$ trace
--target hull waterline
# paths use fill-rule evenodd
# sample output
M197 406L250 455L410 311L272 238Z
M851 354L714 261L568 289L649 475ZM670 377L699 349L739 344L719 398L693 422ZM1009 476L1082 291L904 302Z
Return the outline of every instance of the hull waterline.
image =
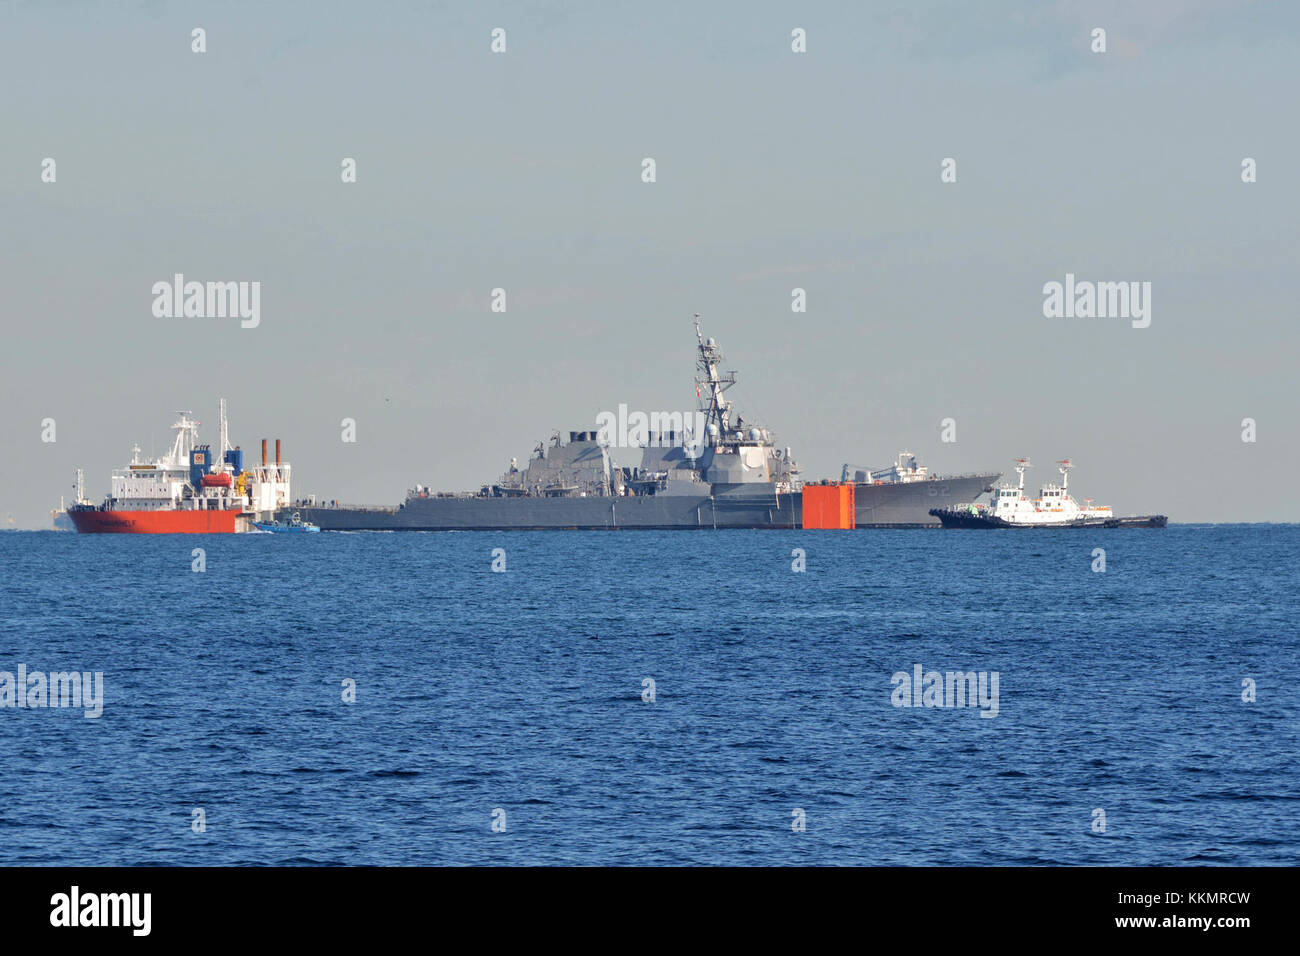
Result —
M1167 524L1167 516L1157 515L1099 518L1093 517L1080 518L1066 522L1030 524L1008 521L995 515L974 513L968 509L954 508L934 509L931 513L946 528L989 529L1051 529L1074 528L1164 528Z

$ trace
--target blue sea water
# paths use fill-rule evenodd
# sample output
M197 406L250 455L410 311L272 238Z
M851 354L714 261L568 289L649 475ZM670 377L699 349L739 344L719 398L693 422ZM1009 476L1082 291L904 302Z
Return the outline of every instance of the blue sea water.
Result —
M0 533L0 671L102 671L106 698L98 720L75 709L0 708L0 860L16 864L1293 864L1300 855L1298 585L1300 526L1173 526L1163 531L444 533L128 537ZM998 672L998 715L982 718L980 708L895 707L893 673L923 670ZM806 573L792 571L794 548L806 551ZM492 572L493 548L504 548L506 571ZM206 571L192 571L194 547L205 549ZM1092 571L1096 547L1105 548L1106 572ZM1255 681L1258 699L1243 702L1243 679ZM356 702L344 703L344 681L356 681ZM206 830L194 832L194 809L203 808ZM505 832L492 831L495 810L504 811Z

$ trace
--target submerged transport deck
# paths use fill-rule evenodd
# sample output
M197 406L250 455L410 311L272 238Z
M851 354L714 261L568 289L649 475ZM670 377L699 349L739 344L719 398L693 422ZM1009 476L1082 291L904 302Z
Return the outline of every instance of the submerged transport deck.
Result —
M724 528L801 528L803 521L801 493L772 493L762 496L744 495L666 496L538 499L458 495L410 497L399 506L323 505L298 504L280 512L286 516L298 511L302 519L327 530L375 531L520 530L682 530ZM930 510L945 503L967 501L987 490L998 477L997 473L900 483L855 485L855 523L857 528L941 528L941 522Z

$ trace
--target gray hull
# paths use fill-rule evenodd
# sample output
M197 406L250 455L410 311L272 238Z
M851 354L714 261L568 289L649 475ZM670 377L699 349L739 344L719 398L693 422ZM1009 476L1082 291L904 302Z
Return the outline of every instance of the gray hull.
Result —
M769 495L734 497L720 495L711 497L679 496L538 498L534 497L444 497L412 498L399 508L301 507L286 510L299 512L301 518L326 530L576 530L762 528L798 528L801 512L799 495Z
M966 475L905 483L885 484L855 484L855 520L857 528L886 527L941 527L939 519L930 514L931 509L974 500L993 485L1001 475L992 473L980 475Z
M523 530L648 530L738 528L796 529L802 525L802 500L799 494L730 494L725 492L711 496L673 495L627 497L483 497L473 496L413 497L400 507L321 507L301 505L282 510L277 516L286 518L296 511L302 520L328 530L378 531ZM855 489L857 527L940 527L939 520L929 514L930 509L949 503L972 500L999 476L994 474L909 483L873 485L859 484Z

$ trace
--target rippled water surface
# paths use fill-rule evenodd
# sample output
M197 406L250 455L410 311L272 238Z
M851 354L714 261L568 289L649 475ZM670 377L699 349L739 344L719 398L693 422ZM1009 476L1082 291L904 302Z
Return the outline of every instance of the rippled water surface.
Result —
M81 709L0 708L0 843L7 863L140 864L343 863L1107 864L1294 863L1300 850L1298 594L1300 526L1173 526L1163 531L444 533L129 537L0 533L0 671L103 671L103 716L86 720ZM997 717L981 718L981 708L894 707L891 674L922 670L998 672ZM206 572L192 572L193 548L206 549ZM492 549L505 549L506 572L492 572ZM805 549L807 572L792 572L793 549ZM1096 547L1105 548L1106 572L1092 572ZM1243 702L1243 679L1254 680L1258 700ZM356 681L356 702L343 702L344 680ZM794 810L804 810L807 832L793 831ZM203 808L206 832L192 830L195 808ZM1106 833L1094 833L1095 810L1105 810ZM491 830L495 810L504 811L505 833Z

